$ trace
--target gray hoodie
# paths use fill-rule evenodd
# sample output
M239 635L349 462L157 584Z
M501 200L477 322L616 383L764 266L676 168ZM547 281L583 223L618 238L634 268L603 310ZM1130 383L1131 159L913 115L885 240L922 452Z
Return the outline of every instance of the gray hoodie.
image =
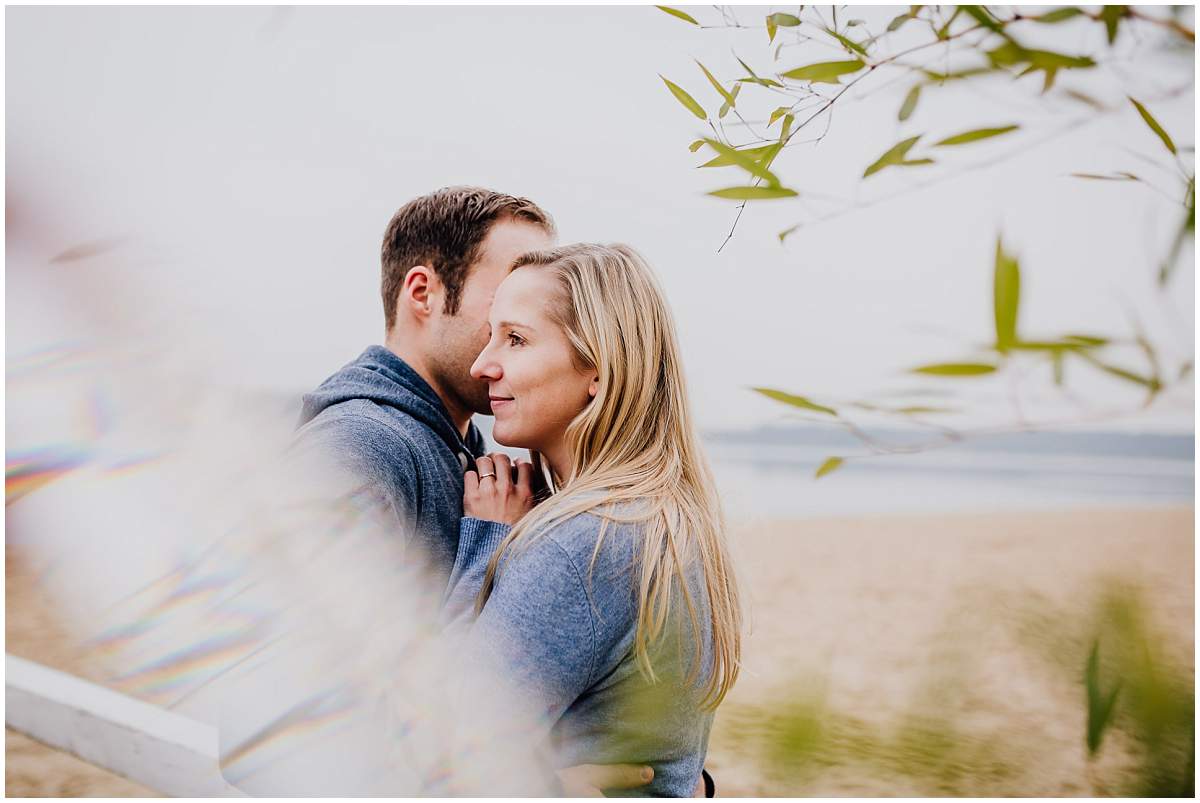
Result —
M463 439L438 395L410 366L383 346L370 346L355 360L324 381L315 391L305 395L295 443L298 447L318 446L341 466L359 476L372 489L388 517L394 519L399 537L408 532L414 543L425 550L435 570L448 578L456 555L464 489L463 470L486 450L483 437L472 423Z

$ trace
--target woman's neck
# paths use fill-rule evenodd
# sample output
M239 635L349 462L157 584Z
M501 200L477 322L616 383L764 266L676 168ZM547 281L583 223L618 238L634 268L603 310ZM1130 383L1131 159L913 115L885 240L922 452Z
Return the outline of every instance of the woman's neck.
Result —
M570 461L568 450L565 443L560 442L540 451L542 457L551 470L557 486L561 487L570 473L569 469Z

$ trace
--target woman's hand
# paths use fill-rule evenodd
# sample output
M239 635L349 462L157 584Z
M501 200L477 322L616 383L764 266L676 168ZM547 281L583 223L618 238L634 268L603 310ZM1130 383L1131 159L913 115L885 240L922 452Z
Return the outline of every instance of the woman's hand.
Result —
M515 465L515 472L508 456L502 453L494 453L477 459L477 471L469 469L465 476L465 487L463 505L464 515L484 520L495 521L512 525L533 507L532 482L532 463L519 459Z

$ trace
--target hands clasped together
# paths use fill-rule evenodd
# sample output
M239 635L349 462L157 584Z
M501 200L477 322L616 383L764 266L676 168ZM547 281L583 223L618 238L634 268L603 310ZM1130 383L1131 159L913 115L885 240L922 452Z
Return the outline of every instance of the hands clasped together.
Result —
M463 505L464 515L484 520L495 521L510 525L514 524L533 507L533 494L532 490L533 466L528 460L517 460L514 464L506 454L497 452L476 459L476 470L468 470L465 476L465 485Z

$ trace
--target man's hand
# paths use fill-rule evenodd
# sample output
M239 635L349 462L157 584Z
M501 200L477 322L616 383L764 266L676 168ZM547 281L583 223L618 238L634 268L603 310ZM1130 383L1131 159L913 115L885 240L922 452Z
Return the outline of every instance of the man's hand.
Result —
M654 776L653 769L648 766L618 764L616 765L578 765L561 770L557 772L565 797L603 797L603 790L614 790L638 788L651 782Z
M532 480L532 464L527 461L518 460L514 470L507 455L499 453L477 458L477 471L468 471L465 476L463 510L466 516L513 525L533 507Z

